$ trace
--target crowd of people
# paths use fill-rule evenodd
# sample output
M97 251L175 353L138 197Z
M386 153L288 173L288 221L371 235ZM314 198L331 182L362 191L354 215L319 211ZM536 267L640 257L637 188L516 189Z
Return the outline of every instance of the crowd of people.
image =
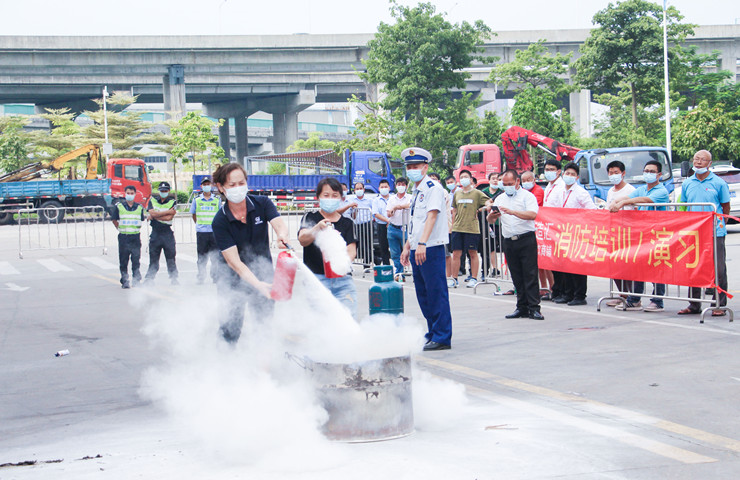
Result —
M474 287L488 274L495 276L502 272L497 253L502 252L514 288L505 293L516 295L516 309L505 317L544 320L540 307L542 300L574 306L587 305L587 276L578 273L550 271L539 268L535 221L540 207L582 209L597 209L590 194L579 184L580 165L549 160L544 165L545 189L536 184L533 172L510 171L489 173L487 188L477 189L474 174L465 169L441 182L440 176L428 170L432 155L422 148L408 148L402 154L408 176L395 179L395 193L387 180L380 181L378 196L365 195L365 183L356 183L350 196L348 186L330 177L320 181L315 192L319 209L304 215L298 235L305 265L353 315L357 316L357 292L350 274L338 275L330 270L314 240L322 229L333 228L341 234L350 260L374 258L378 264L393 265L396 281L403 281L406 267L410 267L418 302L428 326L424 350L445 350L451 348L452 324L448 290L459 286L458 278L469 264L466 287ZM246 309L261 319L270 316L274 307L270 292L273 271L268 225L274 230L281 247L288 247L288 229L270 198L249 194L247 173L239 164L231 163L219 167L212 177L202 179L201 194L192 201L190 212L196 227L198 260L197 283L205 281L207 263L211 261L211 278L226 301L222 302L221 333L226 342L239 340ZM141 283L140 262L141 249L140 228L146 218L152 223L149 245L150 263L144 282L153 282L159 267L160 254L164 251L170 282L178 284L175 242L172 226L176 206L167 182L162 182L146 207L133 201L137 190L127 186L125 199L112 210L112 219L119 232L119 255L122 289ZM648 157L643 166L643 183L636 187L625 181L625 164L616 160L606 166L611 185L604 206L611 212L634 209L640 211L665 210L670 195L661 181L663 164ZM682 200L686 204L703 203L710 206L688 206L687 210L712 210L720 214L729 215L729 188L725 182L709 170L712 160L710 152L701 149L693 158L693 174L683 183ZM666 285L654 282L650 302L643 307L645 282L612 279L622 295L606 303L619 310L662 312ZM725 261L725 220L716 221L716 250L720 308L727 303L727 275ZM694 301L677 313L681 315L701 313L701 303ZM702 289L690 288L690 298L700 298ZM713 315L725 315L724 309L714 308ZM374 254L373 237L378 239L378 251Z

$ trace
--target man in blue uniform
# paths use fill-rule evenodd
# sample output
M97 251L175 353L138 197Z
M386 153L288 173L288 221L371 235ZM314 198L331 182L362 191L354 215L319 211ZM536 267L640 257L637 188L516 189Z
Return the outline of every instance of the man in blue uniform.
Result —
M197 284L203 284L206 272L206 267L210 257L211 262L211 278L215 284L217 271L216 263L219 251L214 236L212 226L213 219L219 209L221 204L220 199L212 195L212 185L210 177L204 177L201 182L201 186L202 194L194 199L189 210L196 225L197 259L197 265L198 269L197 278Z
M170 196L170 184L166 182L161 182L158 188L159 198L152 196L147 209L152 230L149 241L149 248L150 262L146 277L146 282L153 282L159 268L160 255L164 251L169 277L173 285L178 285L178 272L175 261L176 249L174 234L171 227L176 213L175 208L176 200L174 196Z
M428 164L433 156L426 150L415 147L404 150L401 155L405 163L409 180L414 183L414 194L411 204L411 221L408 240L401 255L401 263L406 266L411 264L417 299L428 326L427 340L424 351L451 349L452 323L446 279L445 245L449 243L448 223L446 213L447 207L443 187L427 176Z
M134 202L136 191L134 186L125 186L125 202L121 202L115 205L111 213L111 218L113 223L119 231L118 239L119 253L119 267L121 274L120 282L123 289L129 289L132 285L129 278L128 269L129 258L130 258L133 281L133 286L137 286L141 279L140 267L141 245L140 231L144 215L143 206Z

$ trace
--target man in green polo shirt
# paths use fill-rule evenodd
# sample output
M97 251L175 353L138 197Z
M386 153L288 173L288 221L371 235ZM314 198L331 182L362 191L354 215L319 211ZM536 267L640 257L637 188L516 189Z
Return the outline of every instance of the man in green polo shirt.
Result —
M115 205L111 213L111 218L113 223L119 231L118 239L119 253L119 267L121 274L120 282L123 289L127 289L132 286L129 278L128 269L129 257L131 262L133 285L136 286L141 280L140 266L141 246L140 229L145 216L143 206L135 202L136 189L132 186L125 186L125 201Z
M468 288L475 287L478 281L479 266L478 247L480 239L480 221L478 215L478 210L485 205L488 198L483 192L474 188L472 182L472 175L470 171L463 169L459 173L460 188L456 190L451 204L452 208L452 232L450 238L450 242L452 253L452 279L453 287L457 287L458 283L457 279L463 250L467 251L470 256L471 269L470 274L472 278L467 283Z

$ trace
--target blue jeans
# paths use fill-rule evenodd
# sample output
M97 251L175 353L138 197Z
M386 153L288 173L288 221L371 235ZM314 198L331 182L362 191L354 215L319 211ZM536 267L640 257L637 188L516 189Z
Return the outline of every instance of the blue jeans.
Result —
M421 266L415 263L415 250L411 250L410 255L415 289L419 305L428 325L428 333L425 335L427 339L440 344L451 345L452 323L449 301L449 294L446 282L446 249L444 244L427 248L426 253L426 260Z
M387 232L388 243L390 250L391 259L395 268L395 273L399 273L403 272L403 266L401 265L400 258L403 248L403 233L402 229L393 226L389 226Z
M653 294L658 295L665 295L666 285L664 284L654 284L653 290ZM642 294L644 292L645 282L634 282L634 293ZM651 298L651 301L663 309L663 300L659 298ZM640 297L634 296L629 296L627 299L628 302L633 303L640 301Z
M316 276L319 280L332 294L336 298L349 309L354 319L357 317L357 293L355 285L351 276L345 276L337 278L328 278L322 274L316 274Z

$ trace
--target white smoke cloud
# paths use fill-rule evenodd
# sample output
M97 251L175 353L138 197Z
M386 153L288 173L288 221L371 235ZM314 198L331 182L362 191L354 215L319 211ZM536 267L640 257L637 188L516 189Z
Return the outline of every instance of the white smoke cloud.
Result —
M341 276L348 274L351 270L352 264L346 249L347 245L339 232L333 228L322 228L315 236L314 244L321 250L325 260L329 262L332 271Z

